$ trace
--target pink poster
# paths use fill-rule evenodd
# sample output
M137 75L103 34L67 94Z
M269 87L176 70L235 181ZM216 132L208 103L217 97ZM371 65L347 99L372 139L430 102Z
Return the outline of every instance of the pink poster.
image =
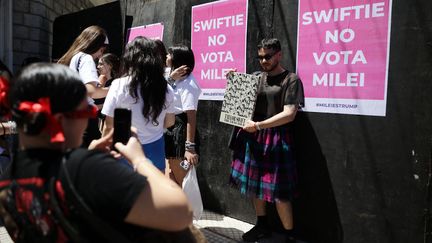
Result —
M248 0L221 0L192 7L191 46L195 56L195 66L193 74L198 81L202 91L200 98L202 100L223 100L226 84L227 83L225 75L228 69L236 68L238 72L246 72L246 48L247 18Z
M299 5L298 35L297 50L297 72L303 82L306 102L304 111L381 116L386 116L387 79L391 22L391 0L355 0L351 1L341 0L330 0L322 1L300 0Z
M164 25L161 23L156 23L154 24L146 25L130 28L128 30L128 34L127 43L131 42L133 40L138 36L142 36L146 37L150 39L157 39L161 40L163 39L163 35Z

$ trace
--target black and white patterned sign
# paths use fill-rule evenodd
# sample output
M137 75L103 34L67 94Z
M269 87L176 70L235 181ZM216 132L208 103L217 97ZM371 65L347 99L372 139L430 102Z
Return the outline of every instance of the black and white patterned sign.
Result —
M221 122L236 126L243 127L246 121L251 119L254 111L258 88L260 80L259 76L248 74L235 72L231 72L228 76L228 80L221 111L220 122Z

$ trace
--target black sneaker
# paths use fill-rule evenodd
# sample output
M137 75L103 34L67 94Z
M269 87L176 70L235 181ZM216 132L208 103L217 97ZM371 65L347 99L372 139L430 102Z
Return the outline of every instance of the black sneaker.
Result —
M243 241L248 242L255 242L260 239L267 237L271 235L271 231L267 228L261 226L255 225L252 229L242 235L242 237Z

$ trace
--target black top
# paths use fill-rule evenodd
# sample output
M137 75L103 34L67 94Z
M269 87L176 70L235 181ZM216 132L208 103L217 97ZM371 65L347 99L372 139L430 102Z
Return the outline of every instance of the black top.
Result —
M275 76L269 76L265 73L261 73L261 82L259 87L253 121L264 120L282 111L284 105L296 105L300 107L304 107L304 95L302 82L297 75L287 70Z
M73 159L78 153L73 152L67 155L70 159L66 161L67 168L70 174L76 174L74 185L80 195L95 214L108 223L128 236L137 235L146 231L139 227L124 223L124 220L132 207L136 199L148 182L145 177L133 171L128 167L122 164L106 153L98 151L84 151L84 157L80 157L80 160ZM60 163L64 155L61 151L46 149L29 149L24 151L19 151L15 159L12 171L14 178L19 178L40 177L48 179L58 174ZM6 175L11 175L11 173L5 173L2 177L3 180ZM63 184L65 180L59 178ZM74 165L71 163L80 163Z

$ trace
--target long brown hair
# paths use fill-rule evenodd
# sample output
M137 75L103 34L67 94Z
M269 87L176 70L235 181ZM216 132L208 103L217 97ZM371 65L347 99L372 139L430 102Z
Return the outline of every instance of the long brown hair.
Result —
M107 35L105 30L98 26L94 25L86 28L81 33L75 40L69 49L58 61L59 64L69 65L71 60L73 56L79 52L83 52L88 54L92 54L97 52L100 48L106 45L105 42Z

